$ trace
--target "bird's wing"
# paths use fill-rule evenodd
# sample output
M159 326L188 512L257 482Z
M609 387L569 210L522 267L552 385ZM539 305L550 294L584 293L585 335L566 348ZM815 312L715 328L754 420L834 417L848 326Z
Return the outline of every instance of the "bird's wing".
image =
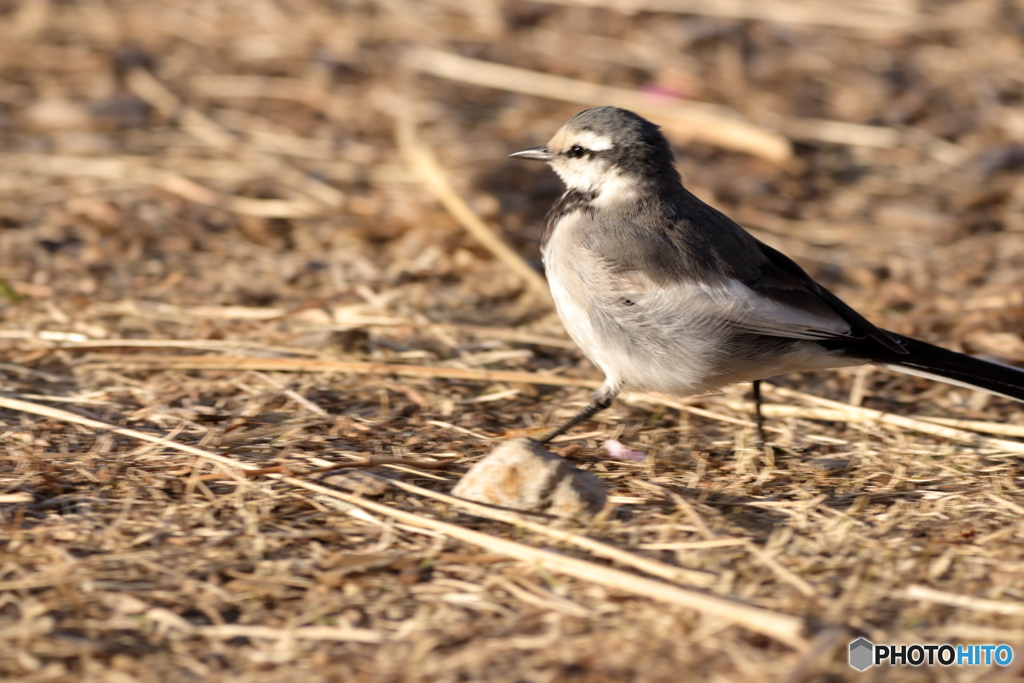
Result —
M723 323L745 331L778 337L815 340L872 339L893 352L907 353L898 340L875 326L810 277L803 269L782 253L758 241L724 215L701 203L691 219L676 222L670 232L623 219L588 233L585 241L625 289L643 297L662 310L674 304L687 307L686 315L717 316ZM702 304L709 307L703 314L699 309ZM633 300L623 291L625 300Z
M709 330L724 329L785 338L819 340L866 338L852 324L816 298L799 289L768 289L767 296L763 287L754 288L734 277L713 275L699 280L683 277L670 280L654 277L649 269L636 268L624 269L606 261L591 271L593 294L599 297L603 308L636 320L637 324L687 324Z
M674 289L685 288L692 293L695 287L699 289L699 295L722 320L731 327L746 332L786 338L817 340L856 339L865 337L846 320L814 299L802 296L802 292L785 291L785 297L770 297L738 280L725 278L716 281L702 282L695 285L675 284Z
M758 247L767 260L760 266L760 277L742 284L759 296L762 300L790 311L822 320L842 319L848 326L848 332L838 336L852 338L871 338L890 350L902 354L908 353L898 339L873 324L825 288L812 279L802 268L782 253L758 241ZM835 329L830 323L825 329Z

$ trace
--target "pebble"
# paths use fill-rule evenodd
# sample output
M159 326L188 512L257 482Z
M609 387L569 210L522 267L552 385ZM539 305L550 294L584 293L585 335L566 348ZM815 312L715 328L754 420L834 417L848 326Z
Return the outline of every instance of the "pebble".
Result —
M531 439L522 438L502 443L470 469L454 487L452 494L465 499L513 509L545 513L561 517L593 516L603 509L607 500L607 494L603 482L594 474L578 469L561 457L547 450Z

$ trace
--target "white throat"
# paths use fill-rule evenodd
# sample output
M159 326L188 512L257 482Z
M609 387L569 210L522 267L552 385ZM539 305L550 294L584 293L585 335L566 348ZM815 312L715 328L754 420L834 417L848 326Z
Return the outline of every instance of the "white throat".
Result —
M593 203L598 206L607 205L630 200L636 196L636 178L612 168L607 163L592 161L577 163L563 161L551 165L569 190L594 194Z

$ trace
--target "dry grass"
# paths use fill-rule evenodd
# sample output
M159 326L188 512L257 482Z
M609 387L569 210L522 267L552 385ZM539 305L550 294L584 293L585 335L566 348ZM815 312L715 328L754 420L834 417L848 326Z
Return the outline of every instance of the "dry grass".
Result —
M626 102L660 121L680 148L686 182L886 327L976 353L1024 363L1024 183L1021 1L849 2L834 12L802 0L749 3L582 0L543 3L376 0L358 2L27 0L0 3L0 512L0 678L13 681L531 681L836 681L851 678L845 644L859 633L879 642L1007 642L1024 647L1024 415L1011 402L869 369L780 378L768 395L772 449L756 452L745 387L689 400L633 395L559 443L562 454L606 480L614 505L590 525L486 509L446 496L456 478L497 439L537 432L576 411L600 378L568 341L534 272L538 222L560 188L548 171L504 158L511 151L540 143L586 102ZM925 668L867 672L857 680L1011 680L1012 671ZM600 446L609 437L649 453L645 463L611 460Z

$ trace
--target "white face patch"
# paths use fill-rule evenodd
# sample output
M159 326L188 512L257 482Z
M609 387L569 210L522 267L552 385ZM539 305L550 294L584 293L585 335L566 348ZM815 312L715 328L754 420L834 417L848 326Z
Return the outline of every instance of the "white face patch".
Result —
M571 158L557 157L550 162L551 166L569 189L585 192L595 192L599 191L610 175L611 171L606 161L584 157L580 158Z
M549 162L552 167L569 189L596 193L599 197L606 194L605 190L614 187L617 200L622 190L628 190L628 182L624 188L618 172L614 170L609 160L591 155L573 156L565 153L577 146L593 152L601 152L613 147L612 139L589 130L578 130L563 126L548 143L547 148L558 155Z
M611 148L613 144L610 138L587 130L575 131L566 136L567 147L578 145L588 150L595 151L603 151Z
M613 147L613 142L609 137L587 130L572 130L563 126L547 144L547 148L553 153L562 153L577 145L591 151L604 151Z
M595 206L607 206L634 199L636 195L636 179L613 169L606 160L583 158L576 159L557 158L551 162L551 166L566 185L568 189L594 193L593 202Z

